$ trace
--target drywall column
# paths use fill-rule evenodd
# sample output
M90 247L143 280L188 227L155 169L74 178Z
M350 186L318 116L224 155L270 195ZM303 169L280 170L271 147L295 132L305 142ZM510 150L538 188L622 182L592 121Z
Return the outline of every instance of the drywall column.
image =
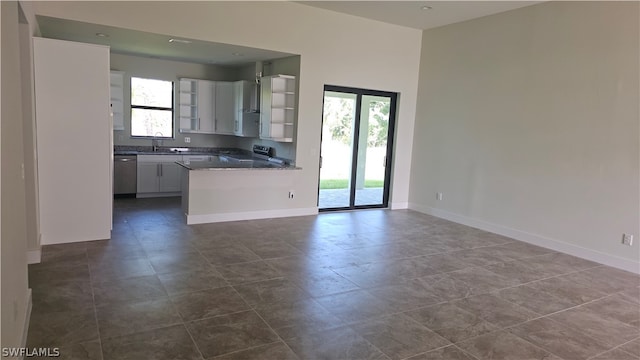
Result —
M38 157L38 182L40 201L40 220L43 245L110 238L112 207L112 133L109 112L110 86L109 47L41 38L34 38L34 55ZM63 204L65 211L58 211Z

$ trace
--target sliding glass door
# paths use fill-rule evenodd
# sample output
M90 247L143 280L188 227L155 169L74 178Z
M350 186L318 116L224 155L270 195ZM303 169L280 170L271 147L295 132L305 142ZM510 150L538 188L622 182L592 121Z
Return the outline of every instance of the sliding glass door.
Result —
M396 94L387 92L331 86L325 86L323 116L319 185L318 206L321 211L379 207L388 207L392 143L395 116Z

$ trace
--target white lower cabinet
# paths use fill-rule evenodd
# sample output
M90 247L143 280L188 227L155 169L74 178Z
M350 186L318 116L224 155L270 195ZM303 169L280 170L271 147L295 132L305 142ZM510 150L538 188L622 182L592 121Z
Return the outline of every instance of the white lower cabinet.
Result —
M181 179L180 166L174 162L182 160L182 156L170 155L138 155L137 168L137 191L138 197L177 195L181 190Z
M138 159L137 170L137 194L146 193L155 193L159 191L159 176L158 163L152 162L142 163ZM138 156L139 159L142 156Z
M180 170L181 166L177 164L173 163L160 163L159 192L165 193L166 192L181 192L181 174Z

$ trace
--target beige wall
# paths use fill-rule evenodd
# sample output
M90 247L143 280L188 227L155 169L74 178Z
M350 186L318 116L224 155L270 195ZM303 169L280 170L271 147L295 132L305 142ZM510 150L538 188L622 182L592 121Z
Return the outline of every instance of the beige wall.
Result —
M19 36L20 58L22 111L23 125L23 139L25 180L27 248L30 252L29 262L37 262L39 257L40 241L39 206L37 184L38 178L36 144L36 133L34 104L32 37L38 32L36 23L30 4L25 2L19 3L24 12L19 24Z
M412 167L410 196L412 208L500 232L635 271L639 269L639 241L631 247L621 245L622 233L630 233L640 240L639 177L639 2L550 2L427 31L423 34L420 79ZM443 201L436 201L436 192L443 192Z
M396 155L393 168L392 204L405 207L408 201L409 171L415 110L421 31L400 27L289 2L228 2L154 2L152 7L148 2L36 2L36 12L43 15L183 37L268 49L301 55L296 163L304 169L299 176L300 191L298 195L303 207L316 206L323 85L329 84L400 92L396 138Z
M19 33L18 28L18 4L14 1L1 1L0 6L0 42L1 46L0 61L0 147L2 170L0 176L0 190L1 203L0 216L1 291L1 324L0 347L16 347L22 345L29 304L27 284L25 185L22 175L22 167L24 163L21 94Z

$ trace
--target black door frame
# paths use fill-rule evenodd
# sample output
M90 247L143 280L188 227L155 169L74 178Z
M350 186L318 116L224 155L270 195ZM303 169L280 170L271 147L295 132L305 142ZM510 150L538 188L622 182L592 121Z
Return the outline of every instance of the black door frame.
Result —
M397 93L384 91L357 88L329 85L324 85L323 96L323 110L321 128L322 129L324 124L324 95L327 91L334 92L350 93L356 95L355 114L353 134L353 145L351 169L350 190L349 206L345 207L321 208L319 212L337 211L378 208L388 208L393 153L393 144L395 129L395 119L396 113ZM355 205L355 200L356 190L355 181L357 174L357 163L359 148L360 122L362 99L364 95L386 97L390 98L389 121L388 127L386 157L384 186L383 191L383 200L381 204L365 205ZM322 131L320 137L320 162L318 171L318 203L320 192L320 173L322 165Z

